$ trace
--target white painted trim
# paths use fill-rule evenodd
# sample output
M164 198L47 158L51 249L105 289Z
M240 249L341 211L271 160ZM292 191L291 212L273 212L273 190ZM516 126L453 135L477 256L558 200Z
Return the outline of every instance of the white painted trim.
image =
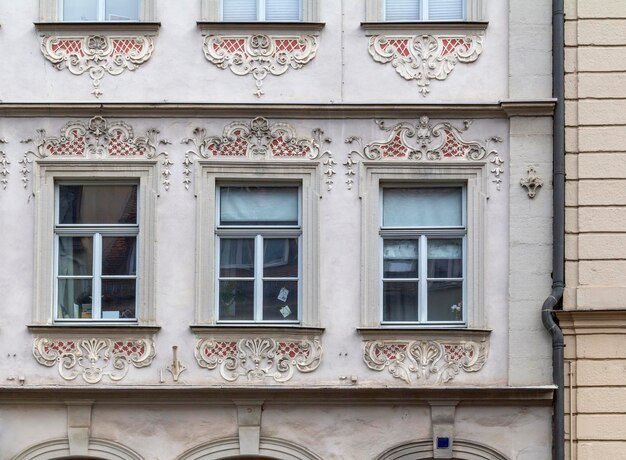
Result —
M380 296L381 284L379 283L381 258L379 253L380 239L379 235L381 218L380 191L381 183L388 184L398 183L409 184L440 183L465 184L466 190L467 227L466 244L467 257L465 263L467 274L466 278L467 300L466 312L467 328L482 328L486 326L484 302L484 245L486 241L486 205L488 168L485 162L435 164L417 163L400 165L396 162L388 161L365 161L361 163L361 176L360 194L362 201L362 246L361 251L363 259L362 280L362 309L361 326L366 327L380 327L381 312ZM436 324L424 324L425 327L434 328ZM443 325L439 327L458 327L460 326ZM415 329L423 326L415 325Z
M216 183L232 181L244 181L256 184L267 182L299 183L301 190L301 226L302 230L301 243L301 269L300 326L314 327L319 325L318 288L319 270L318 259L318 230L319 164L312 162L290 162L273 161L269 162L199 161L198 176L195 182L197 187L196 292L196 325L217 325L216 304L216 242ZM258 326L278 324L274 323L259 322L254 324Z
M133 162L69 160L40 160L35 162L33 192L35 196L35 239L34 264L35 270L33 320L33 325L52 325L54 321L54 275L55 271L54 250L54 236L55 208L54 204L55 190L55 181L112 179L119 180L134 180L139 182L138 220L139 224L138 243L137 324L141 326L151 326L156 324L155 292L155 259L154 248L156 221L156 203L159 181L157 173L157 161L149 161ZM84 325L85 321L73 323L77 326ZM64 320L63 325L71 324Z

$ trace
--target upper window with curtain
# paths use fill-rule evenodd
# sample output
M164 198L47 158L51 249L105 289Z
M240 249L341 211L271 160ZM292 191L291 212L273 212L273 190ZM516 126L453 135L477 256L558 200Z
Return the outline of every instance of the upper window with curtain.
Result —
M274 22L278 21L293 22L303 21L303 15L302 0L221 0L221 20L227 22L240 22L257 21Z
M384 0L384 20L389 21L457 21L466 19L466 0Z
M142 14L142 0L58 0L58 19L65 22L74 22L89 21L93 22L120 21L140 21Z

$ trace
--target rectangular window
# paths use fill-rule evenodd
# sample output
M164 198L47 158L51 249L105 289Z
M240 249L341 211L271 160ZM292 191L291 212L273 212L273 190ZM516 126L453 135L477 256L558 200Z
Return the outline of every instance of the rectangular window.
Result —
M301 194L299 186L261 186L221 185L217 187L216 270L217 315L219 321L299 323L300 313L301 268L300 241L302 235L301 216Z
M221 8L222 20L229 22L258 21L302 21L302 0L222 0Z
M382 188L382 221L380 230L381 248L381 289L382 323L448 324L465 322L464 300L465 284L465 249L466 243L465 188L460 186L427 186L419 187L390 186Z
M139 224L138 217L138 185L130 183L61 183L56 183L55 192L55 293L56 321L71 320L137 321L137 269Z
M89 21L139 21L141 12L141 0L59 0L59 12L60 20L68 22Z
M384 0L384 15L386 21L447 21L464 20L466 16L465 8L466 4L465 0Z

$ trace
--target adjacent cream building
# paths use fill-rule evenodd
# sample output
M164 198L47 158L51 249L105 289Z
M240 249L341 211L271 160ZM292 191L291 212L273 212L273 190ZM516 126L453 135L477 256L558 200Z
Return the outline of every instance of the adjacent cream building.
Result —
M552 345L539 314L552 285L552 24L551 0L432 0L424 2L328 0L150 0L124 1L20 0L0 3L0 138L0 460L199 460L236 459L323 460L547 460L552 458ZM621 197L606 185L589 181L585 204ZM580 150L620 150L607 136L583 136ZM602 283L616 278L621 266L601 262ZM595 155L580 155L581 178L603 173L599 169L581 167ZM596 266L582 260L579 278L586 283ZM583 343L581 354L609 350ZM579 417L578 427L598 425Z
M624 236L626 228L624 191L626 187L625 115L626 81L626 3L620 1L566 0L566 165L567 182L566 223L566 287L563 306L565 311L559 313L560 324L565 334L566 414L565 420L567 459L615 460L626 458L626 346L626 309L623 301L626 288L626 270Z

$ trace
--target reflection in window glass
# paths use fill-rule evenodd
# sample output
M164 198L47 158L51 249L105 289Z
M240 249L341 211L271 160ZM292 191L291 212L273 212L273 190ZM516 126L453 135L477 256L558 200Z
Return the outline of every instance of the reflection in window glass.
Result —
M105 17L105 21L129 21L127 20L135 21L139 20L140 6L140 0L106 0Z
M99 0L63 0L62 12L64 21L97 21L99 18Z
M59 203L58 220L59 224L135 224L137 220L137 185L97 185L59 185Z

